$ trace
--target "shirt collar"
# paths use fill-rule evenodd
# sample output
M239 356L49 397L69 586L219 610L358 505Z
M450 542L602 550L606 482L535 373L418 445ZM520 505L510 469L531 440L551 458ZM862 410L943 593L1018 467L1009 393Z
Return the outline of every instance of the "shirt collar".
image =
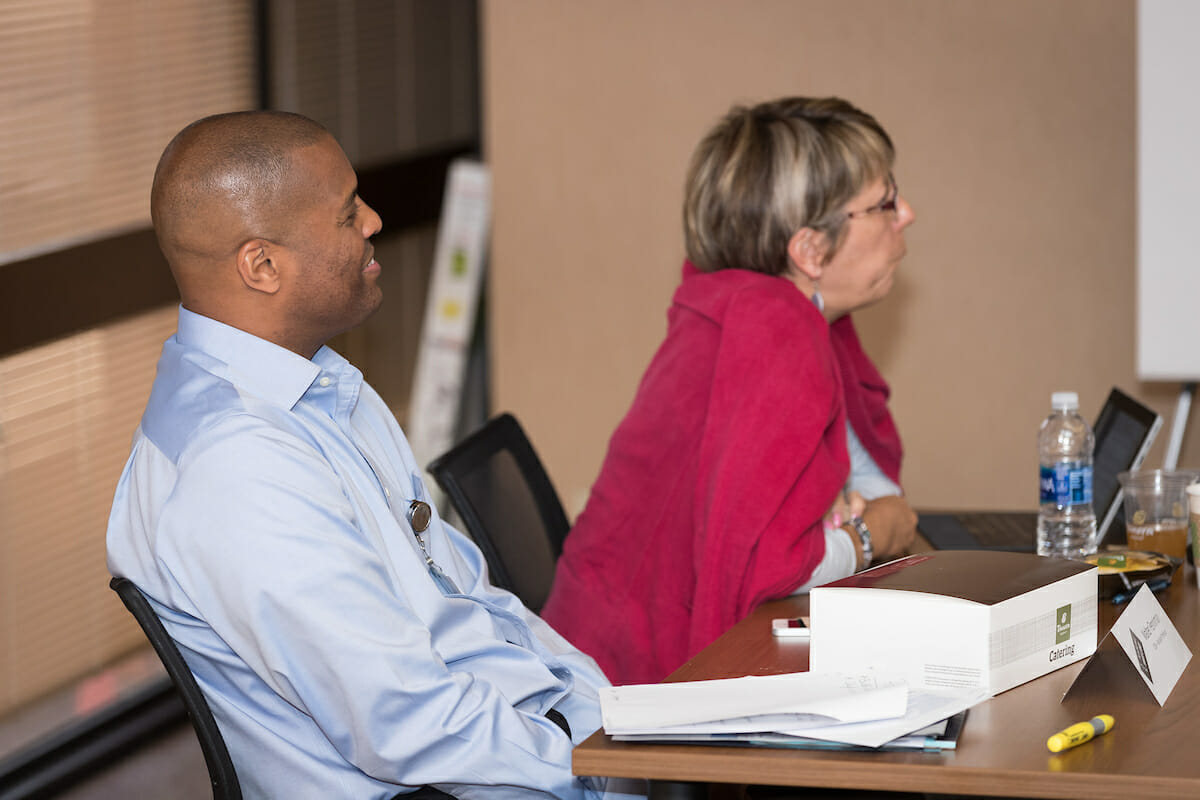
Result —
M304 394L323 369L338 372L347 364L346 360L329 348L323 347L310 360L284 348L241 330L190 311L180 306L176 338L183 346L199 350L223 362L229 367L231 380L241 388L267 401L285 408L292 408Z

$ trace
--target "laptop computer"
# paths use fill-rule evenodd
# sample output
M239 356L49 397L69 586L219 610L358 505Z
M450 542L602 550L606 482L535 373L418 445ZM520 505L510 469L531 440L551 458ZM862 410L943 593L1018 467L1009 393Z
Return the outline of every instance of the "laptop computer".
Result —
M1118 477L1120 472L1140 467L1162 424L1162 418L1154 411L1114 387L1099 413L1093 428L1096 438L1093 467L1093 503L1097 519L1097 543L1116 544L1124 541L1124 525L1117 522L1123 499ZM1036 545L1037 512L970 511L972 512L924 513L919 514L918 531L937 549L993 549L1033 553Z

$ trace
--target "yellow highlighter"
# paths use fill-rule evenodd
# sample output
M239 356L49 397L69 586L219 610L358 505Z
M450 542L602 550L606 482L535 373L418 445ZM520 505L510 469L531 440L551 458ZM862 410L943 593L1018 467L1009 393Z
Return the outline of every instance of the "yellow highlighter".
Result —
M1115 723L1114 719L1111 715L1102 714L1094 717L1088 721L1077 723L1050 737L1047 741L1047 747L1052 752L1057 753L1084 743L1111 730Z

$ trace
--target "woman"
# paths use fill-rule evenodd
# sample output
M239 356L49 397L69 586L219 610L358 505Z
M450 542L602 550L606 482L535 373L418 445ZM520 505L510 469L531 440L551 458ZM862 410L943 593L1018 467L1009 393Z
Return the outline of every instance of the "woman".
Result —
M566 541L543 617L581 649L595 657L615 684L658 681L762 602L845 576L872 560L901 553L915 534L915 516L900 494L901 444L886 405L889 389L861 348L849 314L885 297L905 251L904 230L915 218L892 178L894 151L889 137L873 118L840 99L791 98L733 110L700 142L688 172L684 213L687 260L668 317L668 334L643 377L632 407L614 434L589 502Z

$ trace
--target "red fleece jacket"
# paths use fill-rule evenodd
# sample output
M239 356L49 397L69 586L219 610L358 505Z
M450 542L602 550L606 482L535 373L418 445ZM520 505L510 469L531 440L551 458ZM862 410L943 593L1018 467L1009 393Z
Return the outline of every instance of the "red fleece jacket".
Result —
M631 408L610 441L608 453L586 507L567 538L543 617L580 649L593 656L615 684L659 681L765 600L784 596L804 582L825 554L822 520L849 476L846 418L882 471L898 484L901 455L900 439L887 408L888 387L862 349L849 316L829 325L814 304L787 279L736 269L705 273L685 262L682 281L668 314L668 334L644 375Z

